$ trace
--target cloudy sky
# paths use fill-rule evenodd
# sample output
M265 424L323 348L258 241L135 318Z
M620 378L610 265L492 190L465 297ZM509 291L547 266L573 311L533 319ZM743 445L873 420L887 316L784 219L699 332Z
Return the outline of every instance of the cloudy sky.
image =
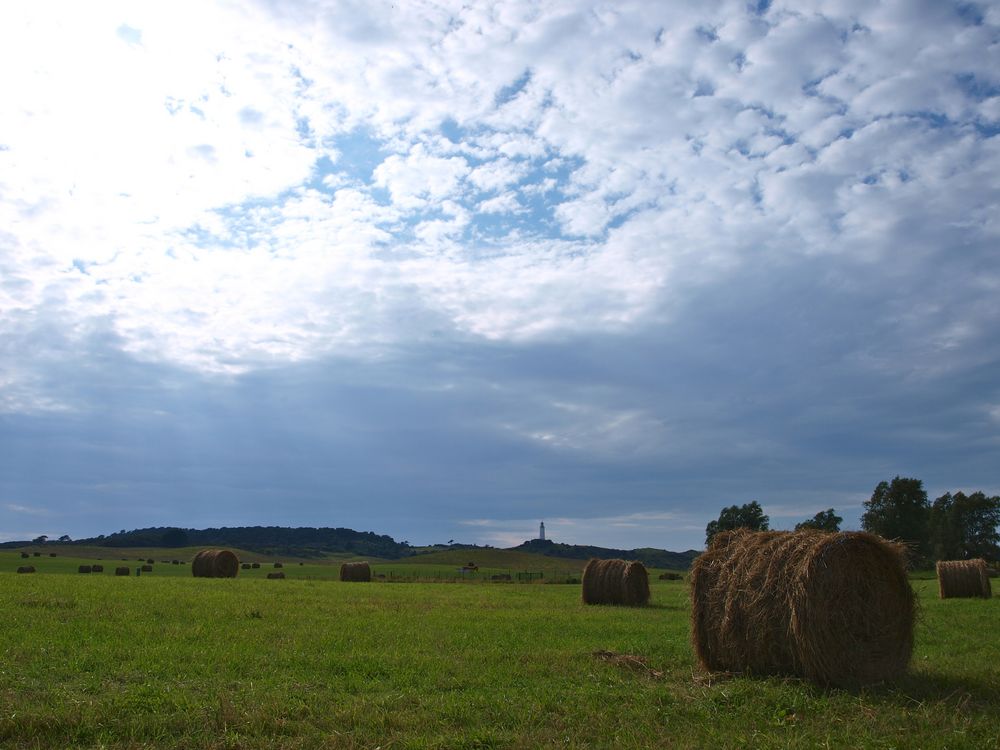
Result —
M5 3L0 11L0 346L0 540L67 534L77 537L147 526L289 525L349 526L423 544L454 540L507 546L533 536L541 519L555 540L623 547L697 548L721 506L758 500L779 529L833 506L853 529L874 485L897 474L922 478L932 498L947 490L1000 490L1000 3L917 0L427 2L421 1Z

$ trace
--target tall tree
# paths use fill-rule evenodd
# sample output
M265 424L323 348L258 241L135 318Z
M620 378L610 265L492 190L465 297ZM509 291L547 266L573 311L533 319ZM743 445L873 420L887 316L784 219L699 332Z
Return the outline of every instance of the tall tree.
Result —
M718 533L722 531L744 528L756 531L769 530L769 517L765 515L757 500L741 506L734 505L724 508L720 513L718 520L710 521L706 528L706 545L710 544L713 537Z
M843 521L843 518L835 514L834 509L831 508L824 511L818 512L813 518L795 525L795 530L809 529L813 529L830 532L836 532L840 531L840 525Z
M1000 524L1000 496L988 497L981 490L966 496L963 492L946 493L934 501L929 514L929 536L932 554L935 559L970 559L980 557L993 560L1000 558L1000 534L997 529Z
M910 549L919 556L928 554L928 524L930 509L926 492L923 488L921 479L896 477L890 482L881 481L876 487L870 499L864 503L865 511L861 518L862 529L889 539L897 539L905 542Z

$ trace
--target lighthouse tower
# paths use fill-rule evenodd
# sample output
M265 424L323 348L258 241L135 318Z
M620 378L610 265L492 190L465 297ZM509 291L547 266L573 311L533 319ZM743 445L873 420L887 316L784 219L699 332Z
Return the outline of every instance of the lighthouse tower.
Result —
M540 540L544 541L546 537L545 536L545 527L544 522L540 522L539 533L539 540Z

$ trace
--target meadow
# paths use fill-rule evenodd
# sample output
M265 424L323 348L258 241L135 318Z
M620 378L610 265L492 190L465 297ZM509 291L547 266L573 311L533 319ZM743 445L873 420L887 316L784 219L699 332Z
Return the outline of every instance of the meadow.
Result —
M922 605L911 672L901 680L856 691L824 689L796 679L708 676L696 666L690 645L687 582L653 580L651 606L638 609L582 606L579 585L459 583L342 583L332 579L336 564L285 562L286 580L264 580L268 568L242 572L237 579L194 579L186 566L154 564L154 574L119 579L108 573L116 560L105 559L105 575L76 575L77 558L34 558L39 574L16 575L17 555L0 552L0 748L589 748L758 747L997 748L1000 723L1000 600L937 600L935 582L928 575L913 579Z

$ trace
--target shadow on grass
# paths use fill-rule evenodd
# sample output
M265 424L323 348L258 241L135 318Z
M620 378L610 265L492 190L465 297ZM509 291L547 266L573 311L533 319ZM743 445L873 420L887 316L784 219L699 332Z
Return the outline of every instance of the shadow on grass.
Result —
M928 671L911 672L892 682L855 691L872 700L904 706L929 703L951 706L960 711L968 708L1000 710L1000 679L986 680L975 676L959 677Z

